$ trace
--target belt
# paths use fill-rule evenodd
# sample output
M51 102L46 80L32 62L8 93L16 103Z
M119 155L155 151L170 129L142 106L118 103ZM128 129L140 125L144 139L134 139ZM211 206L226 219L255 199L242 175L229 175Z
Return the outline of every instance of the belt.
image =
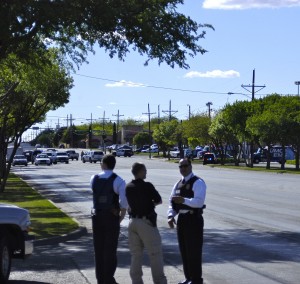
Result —
M147 216L140 215L136 214L132 214L128 217L132 218L141 219L147 219Z

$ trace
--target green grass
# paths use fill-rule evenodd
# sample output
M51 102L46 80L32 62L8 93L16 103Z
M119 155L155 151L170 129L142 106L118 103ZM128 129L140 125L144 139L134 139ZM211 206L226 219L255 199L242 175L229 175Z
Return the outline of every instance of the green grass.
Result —
M36 239L48 238L65 234L75 230L79 225L71 218L66 215L66 214L56 207L49 201L43 197L35 190L30 187L23 181L13 174L10 175L4 192L0 193L0 202L12 204L25 208L29 210L32 224L31 225L31 233L35 235Z
M210 164L206 166L214 167L230 169L246 170L250 171L269 172L281 174L285 173L294 174L300 174L300 173L299 169L298 171L294 168L287 168L283 170L279 167L272 167L271 165L270 169L266 169L266 167L259 166L255 166L254 164L253 168L245 166L244 164L239 166L237 166L230 164L223 164L225 165L217 164Z

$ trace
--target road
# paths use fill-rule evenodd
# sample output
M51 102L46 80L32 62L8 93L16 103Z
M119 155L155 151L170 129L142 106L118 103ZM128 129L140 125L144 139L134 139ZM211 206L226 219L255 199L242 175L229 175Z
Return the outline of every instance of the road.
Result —
M210 284L241 284L256 283L260 284L291 283L295 284L300 282L300 176L296 175L230 170L199 165L194 165L194 172L205 180L207 184L207 208L204 213L205 223L205 238L203 262L204 279ZM64 243L50 249L56 249L57 262L64 257L69 257L75 264L77 272L70 269L65 277L71 277L69 273L79 273L86 282L69 282L58 277L64 270L52 267L50 271L43 269L46 276L56 280L41 282L33 277L41 271L26 271L26 262L20 264L20 268L16 267L12 274L12 283L95 283L92 258L76 257L86 251L92 254L89 215L92 201L89 186L90 176L100 170L99 164L82 163L78 161L71 161L68 165L60 164L49 167L26 167L14 168L14 172L38 187L40 191L51 199L89 229L89 236L77 241ZM176 283L182 279L182 269L176 239L176 232L167 227L166 218L168 199L172 186L179 178L178 164L144 157L135 156L130 158L117 158L116 172L128 182L132 178L130 167L134 161L141 161L145 163L148 171L147 180L152 181L163 197L163 204L157 207L159 228L162 237L167 277L170 283ZM130 283L128 273L129 262L125 266L123 262L117 272L119 283L123 284ZM118 252L123 261L129 261L128 252L125 242ZM128 220L124 220L122 224L123 236L126 240L126 227ZM150 273L145 271L146 283L152 283ZM43 254L47 247L37 248L36 254ZM34 282L18 282L19 279L27 279Z

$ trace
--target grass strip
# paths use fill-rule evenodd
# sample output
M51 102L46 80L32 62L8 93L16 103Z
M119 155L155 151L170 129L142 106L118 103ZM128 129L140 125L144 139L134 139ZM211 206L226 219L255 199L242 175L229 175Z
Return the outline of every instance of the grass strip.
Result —
M5 190L4 192L0 193L0 203L6 203L19 206L29 210L31 219L31 233L35 235L36 239L40 239L58 236L71 232L78 228L79 226L76 221L75 221L59 209L29 186L22 180L14 174L10 173Z

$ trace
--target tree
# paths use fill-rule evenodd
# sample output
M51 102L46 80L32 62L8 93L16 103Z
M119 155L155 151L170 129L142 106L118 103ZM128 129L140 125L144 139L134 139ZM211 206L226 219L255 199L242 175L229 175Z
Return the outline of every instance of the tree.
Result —
M0 99L1 103L0 108L0 140L2 143L0 145L0 183L0 191L4 190L12 159L21 141L22 134L34 124L43 120L46 113L50 110L54 110L68 102L69 95L69 91L72 87L72 80L68 74L67 70L54 48L37 54L30 54L31 60L35 61L35 65L31 65L24 63L15 55L11 54L4 60L0 61ZM10 142L14 142L14 153L6 166L6 153L7 147Z
M211 121L209 117L205 114L199 114L193 116L188 120L184 120L183 123L183 133L184 137L188 140L188 144L193 147L195 147L199 145L204 145L208 143L209 143L210 139L208 132Z
M176 11L178 5L183 4L184 0L150 0L146 1L136 0L126 1L112 0L108 1L78 0L67 1L53 0L36 1L30 0L2 0L0 14L1 23L0 30L0 61L6 58L9 54L14 53L19 57L28 60L27 55L35 51L39 52L46 49L54 44L59 47L62 52L70 57L77 65L85 61L88 52L93 52L93 47L96 43L107 51L110 57L117 56L122 61L130 51L130 47L142 55L147 55L146 65L149 60L156 59L160 65L163 61L172 67L177 65L181 68L189 68L186 62L187 56L193 57L198 53L202 54L207 51L199 45L199 40L205 38L205 28L214 29L211 25L197 23L190 18Z
M147 132L140 132L136 134L133 138L133 143L138 146L136 147L142 147L140 146L144 145L148 144L150 139L149 138L149 133Z
M156 142L161 150L163 151L163 156L165 157L166 156L166 152L168 152L168 156L169 158L169 154L170 148L177 144L179 140L180 136L180 131L178 131L179 122L176 120L170 120L172 121L168 121L158 124L160 125L157 125L153 132L153 137Z
M212 122L209 129L209 134L215 147L220 155L221 159L221 164L224 164L224 160L227 148L226 146L229 145L231 149L235 147L232 145L236 145L236 137L233 136L229 126L226 120L226 118L225 113L221 111L217 115L212 121ZM236 166L238 163L236 160L236 155L234 155L235 161Z

